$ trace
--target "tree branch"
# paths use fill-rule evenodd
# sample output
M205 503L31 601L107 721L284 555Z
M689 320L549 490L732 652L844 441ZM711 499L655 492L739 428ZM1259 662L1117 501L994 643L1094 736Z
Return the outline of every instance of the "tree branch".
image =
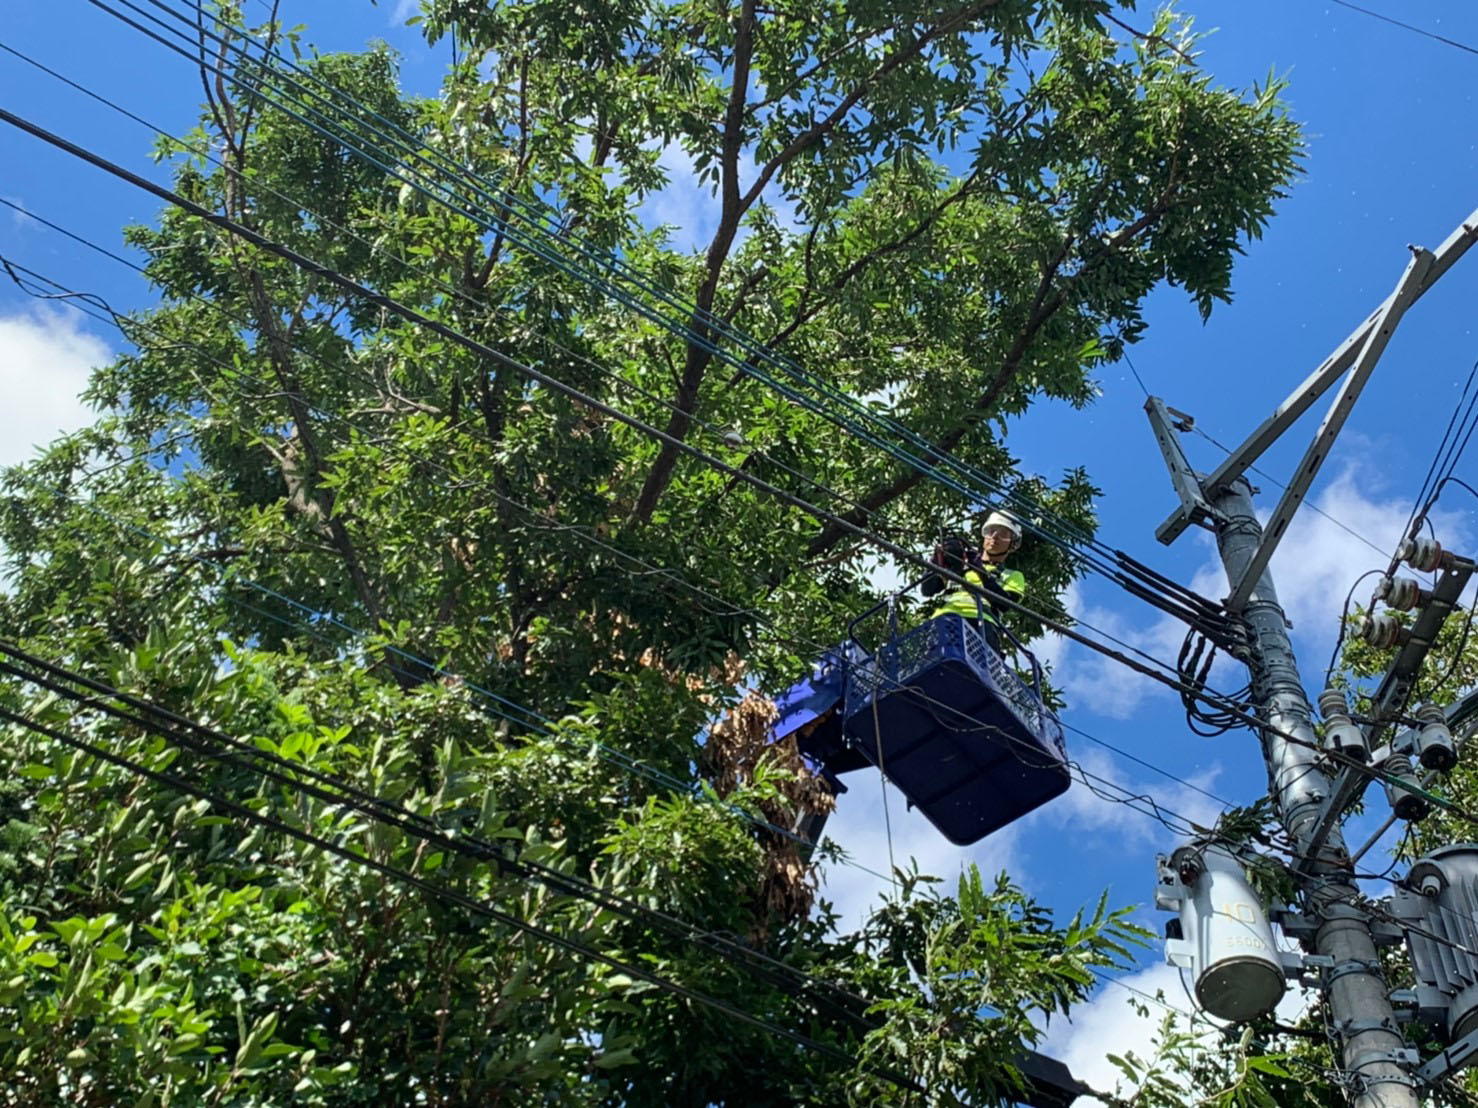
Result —
M739 185L739 155L742 148L747 94L753 46L755 0L742 0L734 48L734 75L725 117L721 153L721 215L705 258L705 272L688 325L694 337L688 341L684 370L665 432L680 443L689 431L704 375L712 360L713 306L720 275L748 203L741 195ZM662 445L638 496L631 518L634 523L646 522L670 482L680 450L674 442Z
M753 203L777 172L802 152L823 139L838 125L875 85L908 62L920 57L927 46L1000 4L1001 0L976 0L976 2L929 28L909 45L892 54L838 103L831 113L794 139L764 165L744 198L745 207Z
M311 417L293 373L293 351L290 336L284 333L280 320L276 316L260 272L248 268L249 301L259 330L265 340L270 363L287 400L295 426L294 440L302 444L306 466L300 471L296 464L296 451L289 448L284 454L283 474L291 498L306 516L315 517L335 546L348 571L353 587L373 626L378 627L384 618L383 605L364 568L362 560L347 529L345 518L335 511L335 496L332 489L323 488L319 480L325 468L323 454L312 429Z
M637 525L648 520L673 477L680 447L690 429L704 375L713 359L713 303L721 271L744 213L751 207L780 168L827 136L873 87L909 61L919 57L930 43L960 28L1002 0L978 0L928 29L910 44L897 50L854 88L827 117L797 137L765 165L747 191L739 193L738 164L746 113L745 102L754 42L755 0L743 0L734 46L734 74L725 119L721 153L721 217L706 256L704 276L689 323L692 332L682 379L665 432L678 443L667 442L660 448L635 503L629 522Z

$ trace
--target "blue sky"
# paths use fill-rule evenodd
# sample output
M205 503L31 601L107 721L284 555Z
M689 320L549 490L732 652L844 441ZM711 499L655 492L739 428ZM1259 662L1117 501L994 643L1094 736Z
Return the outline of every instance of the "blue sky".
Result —
M1243 86L1275 72L1290 79L1288 100L1310 139L1306 171L1261 241L1250 244L1235 273L1236 298L1204 323L1178 289L1159 289L1148 302L1148 335L1130 354L1146 386L1229 447L1240 440L1375 307L1396 283L1411 243L1434 247L1478 205L1478 140L1474 128L1478 54L1423 38L1327 0L1188 0L1179 7L1213 35L1203 45L1203 64L1224 83ZM1478 301L1477 250L1407 314L1315 487L1311 500L1359 537L1305 511L1273 564L1312 693L1334 640L1338 606L1356 573L1384 563L1478 349L1471 306ZM1226 591L1207 540L1195 531L1167 550L1152 533L1176 502L1142 412L1144 394L1126 364L1103 369L1101 399L1084 413L1046 402L1012 427L1010 443L1027 467L1052 475L1081 464L1104 490L1101 536L1110 543L1218 597ZM1036 895L1067 912L1109 887L1112 902L1147 904L1154 881L1153 855L1174 845L1173 836L1145 817L1076 789L1040 813L966 852L950 847L892 797L893 848L947 874L969 859L1007 868ZM1047 645L1073 703L1065 720L1220 797L1244 804L1262 793L1265 781L1255 742L1246 731L1207 740L1190 734L1172 696L1075 648ZM171 130L192 124L200 87L191 69L81 0L9 0L0 43L43 61ZM81 415L68 398L115 341L100 325L41 310L8 284L0 289L0 374L10 398L0 419L0 460L11 461ZM156 203L8 129L0 128L0 196L117 249L123 224L153 219ZM142 172L152 172L149 134L0 51L0 103ZM377 37L403 51L406 88L431 93L446 60L401 25L407 4L282 0L286 20L307 24L306 39L324 49L355 48ZM128 309L148 303L148 292L124 271L0 208L0 252ZM1076 614L1163 656L1179 645L1174 630L1103 582L1089 580L1071 598ZM1114 989L1052 1043L1082 1074L1111 1083L1100 1065L1102 1053L1139 1035ZM1215 815L1215 802L1070 733L1072 752L1090 768L1202 821ZM876 780L856 779L829 831L857 857L876 867L886 856ZM1458 0L1367 0L1365 5L1478 48L1478 8ZM679 240L701 236L704 200L677 185L647 207L649 218L677 225ZM1454 491L1434 519L1443 542L1469 552L1478 542L1473 508ZM1312 413L1259 464L1280 481L1289 475L1319 419ZM827 889L852 913L876 890L876 880L853 869L831 874ZM1133 983L1185 999L1152 950ZM1209 470L1222 454L1203 437L1185 439L1192 464ZM1261 480L1263 508L1275 503L1279 490ZM1229 671L1217 675L1224 688L1243 683Z

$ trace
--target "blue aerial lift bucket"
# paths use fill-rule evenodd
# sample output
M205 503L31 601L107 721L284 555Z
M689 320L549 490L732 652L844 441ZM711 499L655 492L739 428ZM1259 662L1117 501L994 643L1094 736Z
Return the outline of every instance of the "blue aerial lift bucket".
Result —
M855 619L849 641L822 656L810 676L777 697L776 739L795 735L799 751L813 761L835 793L845 791L837 775L875 764L949 841L967 846L1067 791L1070 779L1061 726L1042 700L1038 662L1004 628L1000 629L1032 664L1033 682L1027 685L1005 662L973 623L950 613L899 634L893 597ZM857 625L887 607L890 635L873 655L857 640Z

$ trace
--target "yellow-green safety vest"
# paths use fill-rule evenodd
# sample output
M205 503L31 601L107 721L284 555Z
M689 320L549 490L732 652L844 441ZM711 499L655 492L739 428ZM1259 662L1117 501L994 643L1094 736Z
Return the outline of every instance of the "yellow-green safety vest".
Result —
M984 580L979 570L971 567L962 575L965 581L981 590L979 605L975 594L958 586L943 597L939 603L935 615L956 614L968 619L983 617L985 621L996 622L990 606ZM1025 595L1026 579L1020 571L995 565L986 565L983 571L994 577L1001 591L1018 600Z

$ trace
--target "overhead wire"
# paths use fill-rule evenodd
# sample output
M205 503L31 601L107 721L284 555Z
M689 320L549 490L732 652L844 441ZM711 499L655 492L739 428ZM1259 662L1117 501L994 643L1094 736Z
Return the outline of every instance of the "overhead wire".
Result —
M316 209L310 202L287 194L257 178L242 176L205 144L196 144L165 129L0 40L0 52L5 52L150 131L157 138L166 139L234 177L246 191L269 194L301 210L319 225L365 246L374 255L385 256L478 312L487 310L486 302L476 299L467 289L416 268L412 262L379 239L373 240ZM527 340L569 358L609 379L617 388L672 411L679 410L675 401L656 393L542 331L534 330L524 336ZM744 443L744 452L856 509L864 506L854 497L818 481L759 447ZM148 277L146 268L36 215L25 207L0 196L0 203ZM715 441L729 445L730 429L718 427L695 412L689 417L695 425L710 434ZM190 298L246 327L247 321L232 315L213 300L191 294ZM876 517L869 522L874 529L885 532L895 529Z
M720 935L716 935L542 864L510 855L508 847L465 833L453 833L397 802L388 801L331 774L278 755L188 719L167 708L41 658L0 639L0 653L12 661L0 663L0 671L173 741L178 746L223 763L239 765L287 788L401 830L446 851L490 864L553 890L639 919L742 962L758 962L773 985L775 972L785 974L793 985L822 988L857 1006L850 1011L826 1010L861 1026L858 1008L864 1009L874 1002L833 982L813 976ZM0 717L173 788L182 788L183 780L90 744L71 744L63 734L0 707ZM183 790L270 828L309 842L289 826L202 788ZM1146 994L1099 967L1089 967L1104 980L1171 1009L1193 1021L1197 1018ZM744 1021L813 1050L813 1043L757 1016ZM610 957L583 945L571 949L579 955L620 968ZM908 1088L912 1080L881 1068L877 1074ZM345 849L331 852L350 862L364 861L364 856ZM413 885L434 896L444 887L420 880ZM707 1004L704 995L685 987L679 996ZM826 1053L856 1065L860 1060L834 1048ZM401 881L408 872L388 867L380 872ZM517 917L481 913L518 928ZM786 991L792 998L815 1004L818 997ZM657 975L632 975L665 989ZM128 710L104 703L100 696L121 702ZM724 1002L727 1015L743 1012ZM207 740L227 749L212 749L200 740Z
M1162 666L1168 670L1171 668L1167 663L1162 662L1138 647L1120 638L1102 630L1080 619L1076 621L1078 625L1086 628L1100 635L1110 641L1137 655L1152 664ZM64 229L59 227L55 224L42 220L46 225L50 226L91 247L112 258L136 269L140 268L137 264L124 259L110 251L87 242L79 236L72 235ZM841 519L833 514L828 514L828 522L835 521L845 530L858 537L862 537L863 535L873 533L869 530L860 528L846 520ZM132 183L139 185L149 191L159 190L159 193L170 195L175 195L167 190L132 174L128 171L114 166L133 179ZM718 466L721 472L726 472L732 479L738 474L738 479L754 484L750 474L742 472L743 467L736 468L720 462ZM712 463L717 461L712 456L694 448L689 444L684 442L680 446L681 451L690 455L700 460ZM233 224L236 222L224 216L217 216L205 209L195 205L191 201L191 205L197 209L197 214L204 212L206 216L218 222L218 225ZM485 354L492 353L494 354L493 360L503 364L505 360L513 366L522 365L499 353L495 353L491 347L486 346L486 344L478 344L482 349ZM643 427L648 427L660 439L664 441L670 440L674 442L679 441L673 439L664 432L659 432L654 428L650 428L650 425L642 424L640 420L632 425L641 424L636 428L639 430ZM613 414L616 410L598 400L592 400L604 414ZM523 367L531 370L532 372L539 373L539 380L543 383L553 382L555 379L536 370L532 370L532 367ZM460 334L452 329L442 324L438 324L445 338L452 334ZM355 282L350 282L363 294L368 294L372 291L366 287ZM561 381L556 387L557 391L563 391L574 398L576 398ZM626 413L622 413L614 417L623 422L630 423L634 417L626 417ZM829 488L814 481L810 482L817 487L829 493L833 492ZM798 506L804 502L798 496L791 499L792 506ZM895 544L892 544L892 549L887 551L897 557L899 548ZM910 552L907 557L908 561L919 562L918 558ZM269 241L251 231L251 235L261 240L261 244ZM430 320L426 317L417 312L416 315L420 318ZM1168 580L1164 579L1168 585L1173 586L1175 583ZM32 214L22 209L16 209L27 215ZM214 310L219 311L223 311L217 306L211 305ZM309 261L300 255L296 255L303 261ZM765 486L773 488L767 481ZM573 391L578 394L578 389ZM317 263L309 263L313 266ZM207 301L201 301L205 303L210 303ZM224 220L224 224L219 222ZM110 165L113 163L106 163ZM296 201L290 201L296 203Z
M398 801L388 800L333 773L320 770L195 721L167 707L41 657L0 638L0 671L82 706L94 708L150 731L217 762L238 766L305 796L350 809L385 826L392 826L449 853L489 863L520 878L643 923L737 963L779 985L783 977L793 987L819 988L854 1006L845 1016L856 1025L872 1001L843 985L812 975L727 936L694 924L536 860L525 858L505 842L447 828ZM814 999L791 993L796 999Z
M1463 42L1406 22L1354 3L1350 0L1331 0L1336 4L1386 23L1471 54L1478 55L1478 48Z
M491 691L430 660L396 646L392 651L416 669L404 670L392 663L392 671L409 676L424 672L459 681L471 692L491 701L494 713L516 724L559 739L558 733L550 730L553 721L537 712ZM1124 804L1182 834L1193 833L1196 825L1164 805L1149 793L1128 789L1114 780L1089 771L1078 762L1069 764L1083 785L1104 801ZM292 628L313 632L313 625L327 623L346 631L362 644L367 643L367 636L338 617L313 608L238 573L227 574L223 567L212 559L197 558L202 565L235 583L256 590L303 613L304 621L289 621L276 614L254 608L257 613ZM638 773L677 791L690 791L688 783L630 759L625 753L597 742L595 746L601 757L631 772ZM1070 727L1073 731L1185 787L1214 799L1225 808L1233 807L1231 803L1182 778L1092 735L1080 727ZM136 531L157 544L172 545L168 540L120 519L91 502L82 502L82 507L109 520L114 525ZM765 830L787 837L808 848L814 848L816 844L786 829L751 816L748 820ZM68 297L83 297L103 307L115 321L118 315L94 294L67 293ZM50 279L0 257L0 266L16 269L52 284ZM256 381L264 390L271 386L239 369L222 365L237 376ZM842 862L880 878L884 876L846 857ZM965 720L976 725L991 727L977 718L966 716ZM1166 815L1181 821L1181 827L1173 827L1166 822ZM633 557L635 563L655 573L660 571ZM131 319L128 325L148 328L148 323ZM698 589L676 574L676 579L691 589ZM509 708L524 714L527 718L508 715ZM810 643L819 655L825 648L817 643ZM325 417L343 419L347 417L324 412ZM909 686L910 693L921 696L921 690ZM214 356L201 348L202 355L214 360ZM702 594L720 602L714 594ZM748 815L740 808L735 814Z
M164 138L189 146L187 141L171 134L34 59L0 42L0 48L108 107ZM1227 633L1225 617L1215 616L1217 621L1208 626L1205 621L1213 616L1206 607L1210 602L1189 590L1143 565L1138 570L1167 590L1182 590L1187 600L1200 607L1198 615L1187 620L1208 629L1220 637ZM541 343L577 359L583 364L595 368L613 379L618 386L624 389L634 389L650 398L651 394L617 374L612 373L591 359L560 344L548 336L536 335L535 339ZM266 191L312 215L322 223L334 226L376 252L385 252L383 246L370 242L352 229L339 226L298 198L287 196L274 188L266 187ZM750 453L805 481L813 487L847 503L856 503L828 486L779 462L763 451L750 449ZM142 267L45 220L37 220L118 261L143 273ZM206 149L193 147L197 153L227 172L232 172L229 166ZM1099 631L1107 638L1149 660L1154 661L1149 655L1123 640ZM467 292L440 281L435 282L458 298L468 299ZM1131 581L1118 582L1135 596L1144 592L1143 586ZM411 263L406 259L390 251L390 256L402 266L409 269ZM214 311L223 312L214 302L195 297ZM19 213L38 218L17 205L12 205ZM243 184L250 188L260 187L250 180L243 180ZM721 430L708 425L708 429L717 436ZM1096 631L1091 625L1079 620L1080 624ZM1122 552L1114 552L1121 558L1129 558ZM1186 619L1185 613L1181 612L1176 617ZM475 303L480 310L485 306L480 303ZM875 522L871 529L877 530Z
M1079 763L1073 761L1069 767L1078 774L1078 779L1098 797L1109 802L1125 804L1167 826L1170 830L1183 834L1193 833L1195 824L1170 810L1150 794L1127 789L1118 782L1089 771ZM311 629L312 624L327 622L351 633L363 643L364 635L337 617L305 606L277 590L266 587L240 574L231 574L230 580L262 592L272 598L286 603L303 612L309 623L287 625ZM495 700L499 706L497 712L520 726L533 726L542 733L549 733L547 728L539 725L553 723L548 718L473 683L467 683L467 687L481 696ZM1070 727L1073 731L1106 748L1114 751L1193 791L1199 792L1215 800L1225 808L1233 807L1231 802L1211 794L1204 789L1162 768L1135 756L1110 743L1100 739L1079 727ZM424 658L397 647L394 652L416 666L443 677L464 681L460 676ZM95 505L84 503L82 507L102 515L117 525L139 531L155 542L165 545L168 541L116 518ZM92 294L69 293L64 294L70 298L81 297L100 305L116 323L118 316L105 302ZM768 823L761 822L764 829L785 835L808 847L817 845L808 840ZM270 389L269 383L253 377L238 368L222 364L222 368L237 376L256 381L263 389ZM0 263L6 267L18 269L50 284L54 283L31 270L0 258ZM686 783L662 774L658 782L681 791ZM534 723L527 719L507 715L506 708L511 707L536 718ZM200 559L203 564L225 577L224 569L212 560ZM1166 821L1166 814L1181 821L1182 827L1171 827ZM613 752L602 744L596 744L604 758ZM966 721L974 725L988 726L976 718L965 716ZM128 325L147 328L148 324L132 319ZM637 559L631 559L652 572L660 572ZM198 347L201 354L213 360L218 360L208 351ZM321 412L327 418L346 419L334 413ZM821 644L812 642L811 646L819 653L825 649ZM880 875L857 863L848 862L876 876ZM280 622L287 622L276 616L256 610ZM413 673L391 666L396 672ZM919 695L921 691L910 687L910 692ZM646 772L624 766L632 772ZM719 603L720 598L705 593ZM527 505L517 505L528 510ZM688 588L697 589L689 583Z
M1112 551L1071 524L1065 524L1083 542L1101 552L1107 552L1113 560L1113 565L1093 560L1097 555L1090 556L1027 517L1023 523L1047 541L1061 547L1068 553L1091 568L1103 573L1141 599L1164 609L1177 617L1193 623L1199 620L1226 621L1217 611L1218 606L1182 586L1152 571L1121 551ZM389 166L344 137L341 121L329 118L330 125L341 128L338 132L332 131L279 104L278 109L321 132L331 139L344 145L352 152L366 158L386 172L412 186L424 191L424 182L413 181L403 176L396 168ZM957 468L965 464L950 455L929 454L934 448L917 436L913 436L930 457L921 467L916 458L913 466L926 476L937 478L939 465ZM186 47L168 43L146 28L139 28L137 23L120 15L129 25L141 30L191 62L214 72L224 72L198 56L193 45ZM344 96L330 84L323 82L278 53L275 57L277 63L303 74L306 82L315 82L332 96ZM877 419L876 413L830 386L824 386L831 389L833 401L844 401L855 409L855 414L868 419ZM975 469L976 475L989 483L991 494L1008 498L1019 497L1019 493L1001 486L996 479ZM233 42L231 36L222 37L212 34L213 40L220 43L222 52L233 51L256 64L244 50ZM480 222L477 213L458 206L445 196L432 197L476 222ZM456 166L444 166L436 181L438 187L444 187L447 172L466 178L466 171ZM808 408L846 429L857 430L844 422L838 422L835 416L824 407L811 404ZM424 144L412 142L405 144L415 158L425 162L428 156ZM625 265L620 259L604 254L600 260L606 267L620 267ZM1047 519L1052 513L1039 504L1033 503L1028 510ZM892 431L913 434L894 420L884 420ZM493 201L505 205L513 199L505 193L494 193ZM392 131L398 129L398 125L371 112L373 116ZM754 369L752 357L737 366L753 375ZM869 442L898 456L897 451L886 444L870 438ZM803 399L772 383L786 396L796 402L806 404ZM1162 593L1167 589L1180 597L1179 602L1169 602ZM94 5L119 15L101 0L90 0ZM159 0L148 0L154 7L168 11L172 10ZM483 218L479 225L490 231L494 230L494 224ZM495 224L499 234L506 234L507 226L506 222ZM121 0L128 8L139 12L143 11L128 0ZM956 490L967 496L973 495L969 490L954 484ZM161 20L143 13L154 23L165 26ZM254 95L262 95L260 81L254 88ZM714 352L721 357L727 356L723 351L715 347ZM304 88L304 82L292 81L297 87ZM187 39L183 32L175 31L182 40ZM184 19L176 12L172 12L177 19ZM323 96L316 96L319 100L327 103ZM799 366L790 368L799 374ZM477 188L482 189L481 183L474 182ZM561 246L569 244L561 239ZM1190 606L1188 611L1184 606L1187 602Z
M872 544L901 562L917 565L957 584L968 585L961 577L925 562L921 556L766 481L702 452L696 447L504 353L300 253L185 198L47 130L9 110L0 107L0 120L182 209L361 298L387 312L450 341L671 446L679 452L704 461L713 468L750 485L783 502ZM1062 636L1120 661L1125 666L1171 687L1179 687L1179 681L1121 652L1116 651L1010 598L1002 598L1001 606L1027 615ZM1318 745L1277 730L1269 722L1239 713L1262 731L1279 735L1292 743L1318 751ZM1347 758L1342 760L1364 773L1384 779L1390 776ZM1236 705L1201 693L1200 699L1232 711ZM1453 809L1454 803L1430 793L1435 802Z

